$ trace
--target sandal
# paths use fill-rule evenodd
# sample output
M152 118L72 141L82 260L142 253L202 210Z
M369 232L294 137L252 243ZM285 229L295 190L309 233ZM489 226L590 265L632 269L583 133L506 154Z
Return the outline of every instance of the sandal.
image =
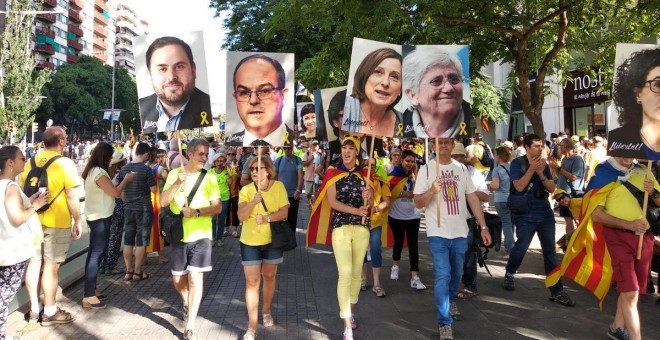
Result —
M369 287L369 283L366 279L362 279L361 282L360 290L362 291L366 291Z
M123 280L126 281L131 281L133 277L134 273L129 271L127 271L124 276Z
M266 327L272 327L274 324L274 320L271 314L270 313L268 314L263 314L263 326Z
M459 299L469 299L473 297L478 296L478 292L474 292L467 289L462 289L462 290L458 292L457 297Z
M140 281L145 280L150 278L150 274L145 272L139 273L138 274L137 272L133 274L133 281Z

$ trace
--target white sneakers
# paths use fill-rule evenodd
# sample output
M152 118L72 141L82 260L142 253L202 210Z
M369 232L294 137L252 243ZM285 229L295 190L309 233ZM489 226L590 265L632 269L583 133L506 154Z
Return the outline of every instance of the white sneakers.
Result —
M411 280L411 288L419 290L423 290L426 289L426 286L422 283L420 278L418 277L420 276L414 276Z
M393 265L391 269L391 273L390 278L393 280L398 280L399 278L399 267L395 265Z

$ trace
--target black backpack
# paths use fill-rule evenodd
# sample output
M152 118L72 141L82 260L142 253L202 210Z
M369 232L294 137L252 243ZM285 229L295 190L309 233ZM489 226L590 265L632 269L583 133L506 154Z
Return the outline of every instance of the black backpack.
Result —
M495 165L495 161L494 156L490 147L485 143L481 145L484 150L483 154L482 159L480 159L481 164L484 166L492 169Z
M53 157L46 162L43 167L36 166L35 158L31 158L31 168L26 177L24 186L23 190L26 195L30 197L36 193L39 192L39 188L43 187L48 188L48 181L47 168L56 160L62 157L58 155ZM39 213L48 210L50 206L54 201L60 195L64 188L62 188L52 200L42 207L36 211Z

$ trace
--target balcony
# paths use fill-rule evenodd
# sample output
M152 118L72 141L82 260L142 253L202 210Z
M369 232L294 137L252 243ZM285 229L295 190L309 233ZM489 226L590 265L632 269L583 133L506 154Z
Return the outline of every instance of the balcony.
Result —
M83 46L80 42L73 40L69 39L67 42L68 46L72 48L77 51L82 51L83 47Z
M95 22L96 22L103 25L103 26L107 26L109 21L109 19L104 16L103 13L97 11L94 15Z
M83 30L79 27L75 25L71 24L69 24L68 27L69 32L71 32L77 36L80 37L84 36L83 35Z
M38 52L50 55L53 55L55 52L54 47L50 45L44 44L35 44L34 50Z
M99 49L103 51L106 51L107 49L107 44L104 40L99 38L95 38L94 41L94 47Z
M77 63L79 57L75 55L67 55L67 63Z
M42 60L37 63L36 68L42 69L47 68L51 70L54 70L55 66L54 63L48 61Z
M79 10L83 9L83 4L82 0L70 0L69 2L69 6L72 8Z
M43 13L41 14L37 14L37 19L39 19L48 23L55 23L56 21L56 15L54 14L47 14Z
M51 8L55 8L57 5L57 0L44 0L43 2L45 7Z
M45 27L37 27L35 31L37 35L43 35L47 36L51 38L55 38L55 31L49 28Z
M77 10L71 9L70 8L68 13L69 15L69 20L76 23L82 23L82 18Z
M108 30L103 27L103 26L96 24L94 26L94 31L95 35L97 35L103 38L107 38L108 34Z
M116 45L118 50L129 51L127 52L133 53L133 46L130 44L126 43L122 43L118 45Z
M128 34L132 34L132 36L138 35L140 34L138 31L136 26L132 24L128 21L120 21L115 24L119 27L124 29L124 33Z
M103 51L93 51L97 54L94 54L94 58L95 57L100 60L104 63L107 63L108 57L108 55L106 54L102 54L98 52L105 52Z
M95 0L95 6L96 8L102 10L100 11L104 11L108 12L108 7L105 0Z

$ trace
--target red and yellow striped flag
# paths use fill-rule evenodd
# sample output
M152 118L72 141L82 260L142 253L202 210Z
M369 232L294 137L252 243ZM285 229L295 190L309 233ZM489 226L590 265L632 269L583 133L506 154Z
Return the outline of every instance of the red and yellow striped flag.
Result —
M562 275L572 280L594 294L599 300L599 305L602 310L602 303L610 288L612 280L612 269L610 255L606 245L602 230L604 228L601 224L592 222L592 213L603 201L611 190L620 184L617 180L599 189L590 190L584 197L580 211L580 223L571 238L561 264L554 269L546 278L546 287L550 287L556 284Z

